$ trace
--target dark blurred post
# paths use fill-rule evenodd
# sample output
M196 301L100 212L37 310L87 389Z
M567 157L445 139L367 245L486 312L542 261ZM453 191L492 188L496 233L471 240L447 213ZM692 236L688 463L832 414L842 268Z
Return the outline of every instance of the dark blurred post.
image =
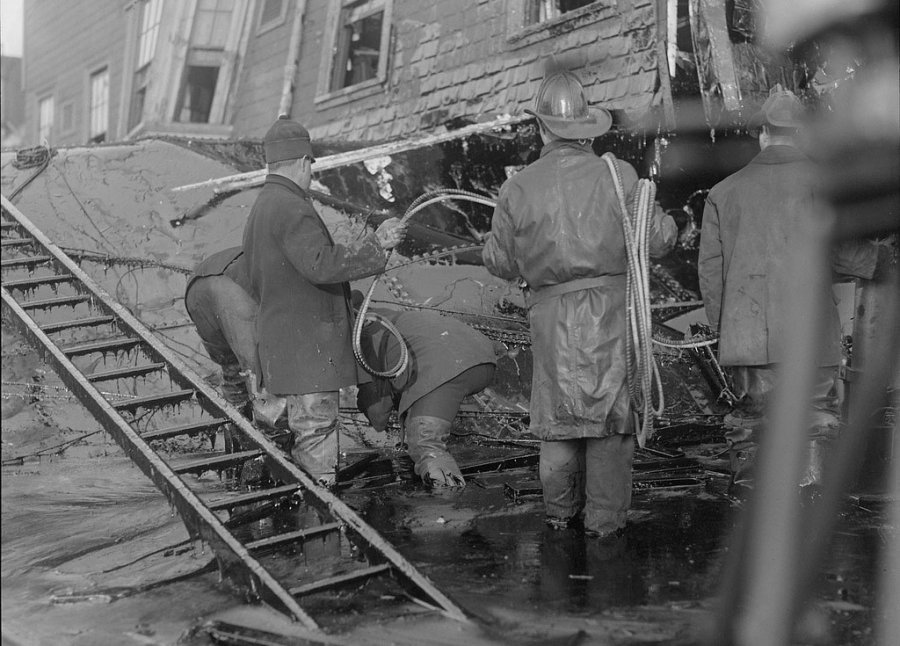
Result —
M860 375L851 392L848 420L825 471L822 496L814 505L802 507L796 493L804 436L796 430L805 427L819 326L814 285L828 278L828 256L832 247L845 241L900 232L900 94L898 36L900 9L896 0L872 0L850 4L841 0L766 0L761 17L772 49L815 47L828 54L830 68L854 72L833 95L833 106L810 125L813 157L820 165L822 183L830 206L796 257L797 297L788 334L789 347L772 413L772 432L766 434L759 448L756 489L733 541L724 576L716 622L708 643L779 646L793 643L799 620L805 613L830 544L841 503L858 472L868 440L881 421L878 414L890 405L900 375L900 280L896 263L883 265L866 299L878 304L878 316L866 319L865 333L855 353ZM889 541L881 561L887 565L880 589L882 623L878 627L879 643L893 643L900 631L899 542ZM889 460L893 523L900 522L899 464Z

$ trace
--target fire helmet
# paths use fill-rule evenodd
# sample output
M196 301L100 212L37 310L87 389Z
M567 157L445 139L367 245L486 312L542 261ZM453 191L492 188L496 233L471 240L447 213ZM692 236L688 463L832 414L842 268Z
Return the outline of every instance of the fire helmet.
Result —
M526 113L534 115L549 131L563 139L590 139L601 135L608 131L612 124L612 116L606 109L589 107L583 85L576 75L569 71L558 71L547 76L540 85L536 96L534 109L525 109Z

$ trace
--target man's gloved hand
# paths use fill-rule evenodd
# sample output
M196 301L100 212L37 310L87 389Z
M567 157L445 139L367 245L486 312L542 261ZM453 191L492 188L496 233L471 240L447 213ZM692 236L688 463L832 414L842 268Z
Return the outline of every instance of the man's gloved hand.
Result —
M407 225L398 218L389 218L383 222L375 231L376 240L381 247L386 250L392 249L400 243L405 237Z

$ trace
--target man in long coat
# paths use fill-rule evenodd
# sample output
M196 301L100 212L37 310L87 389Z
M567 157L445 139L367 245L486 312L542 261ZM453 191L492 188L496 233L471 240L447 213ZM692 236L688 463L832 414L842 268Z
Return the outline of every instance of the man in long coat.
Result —
M634 428L626 375L626 251L622 215L609 167L592 150L591 141L612 126L608 111L588 108L582 85L574 73L560 72L546 77L537 93L535 111L544 145L540 158L506 181L501 188L483 253L484 264L491 273L505 279L523 278L526 282L534 363L530 408L530 430L541 438L540 474L548 523L557 528L583 521L587 533L600 536L611 535L624 527L631 498L631 472ZM657 256L670 251L678 235L674 220L656 208L650 222L650 253ZM631 195L638 179L631 165L619 161L625 195Z
M338 455L339 388L358 383L357 367L351 344L351 321L349 311L349 281L376 274L385 268L386 252L402 240L406 227L396 218L385 220L374 233L348 244L335 244L307 194L311 181L312 149L309 134L301 124L282 117L268 131L263 142L269 175L252 209L243 235L243 248L249 269L251 290L260 307L257 321L258 353L263 385L271 394L287 397L288 425L295 438L291 453L297 463L324 485L334 484Z
M372 381L359 384L357 404L376 430L382 431L386 428L391 410L397 410L415 473L433 487L464 486L465 480L458 465L446 447L453 421L464 398L481 391L489 385L494 375L497 357L495 344L479 332L461 321L432 312L377 309L371 311L390 321L403 337L409 352L409 364L400 375L390 379L374 376ZM363 329L363 348L368 363L383 370L396 364L400 354L398 339L379 323L373 321Z
M719 332L719 361L732 369L735 390L741 401L725 419L729 437L740 447L761 426L775 381L776 367L784 355L785 332L792 298L787 274L790 257L803 230L815 217L817 175L808 157L797 147L797 135L803 116L803 106L794 94L776 85L761 109L748 123L752 131L758 131L760 152L748 165L714 186L709 192L704 209L698 262L699 282L709 324ZM836 369L841 357L838 308L832 305L826 312L824 339L818 358L819 368L812 404L813 418L810 430L809 461L799 486L817 485L821 477L822 454L838 432L839 418L835 387ZM834 251L834 268L847 274L871 279L879 254L874 246L846 245ZM820 302L834 304L830 293L821 297Z

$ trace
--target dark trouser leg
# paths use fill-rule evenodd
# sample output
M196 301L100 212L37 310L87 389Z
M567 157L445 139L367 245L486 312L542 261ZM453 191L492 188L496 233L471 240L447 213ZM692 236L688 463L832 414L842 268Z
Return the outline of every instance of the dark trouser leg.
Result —
M335 483L339 449L339 391L287 396L288 425L294 437L294 442L291 452L292 458L300 466L315 480L328 487Z
M838 434L840 421L836 389L836 369L831 367L818 369L811 403L812 407L807 464L799 482L800 486L820 485L822 480L823 465L827 454Z
M570 521L578 518L584 508L585 496L585 440L581 439L542 441L540 451L540 462L539 469L543 492L543 497L548 523L557 528L563 527Z
M600 535L605 535L625 526L627 514L631 504L632 486L632 467L634 448L634 436L624 434L617 434L607 437L586 439L585 460L585 527L586 531Z
M470 368L416 400L405 414L405 432L409 455L413 461L415 473L434 486L454 486L465 485L465 481L455 460L447 450L447 443L454 418L465 396L482 391L492 380L495 368L494 364L480 364Z

